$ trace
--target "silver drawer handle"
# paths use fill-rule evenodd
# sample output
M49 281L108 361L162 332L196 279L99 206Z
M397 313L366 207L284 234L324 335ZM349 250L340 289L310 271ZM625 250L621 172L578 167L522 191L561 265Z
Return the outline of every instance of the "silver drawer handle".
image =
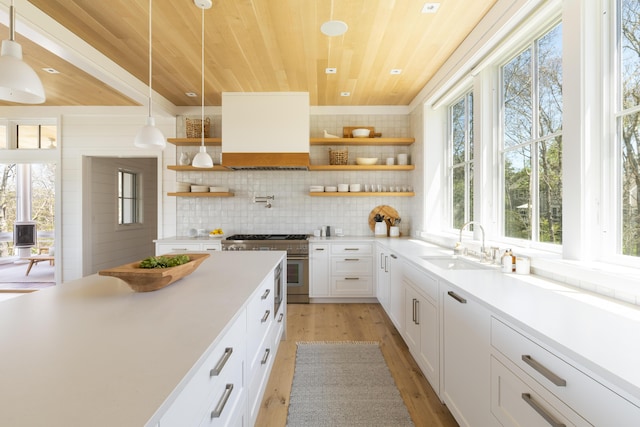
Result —
M282 322L284 317L284 313L280 313L278 320L278 323L281 323Z
M227 347L224 352L222 356L213 369L210 370L210 377L217 376L218 376L226 364L233 352L233 348L229 347Z
M266 350L265 348L265 353L261 361L261 365L262 365L266 364L270 353L270 349L268 347Z
M567 427L564 423L558 421L550 414L543 408L537 403L534 401L529 393L522 393L522 399L533 409L548 422L551 426L556 427Z
M187 248L171 248L172 251L187 251Z
M210 251L216 251L219 249L215 248L208 248L205 250Z
M529 355L522 355L522 360L527 364L546 378L550 381L555 385L559 387L566 387L566 380L565 380L554 373L539 362L534 359Z
M265 300L268 296L270 292L270 289L266 289L264 293L261 297L261 300Z
M357 251L360 249L358 248L346 248L343 250L348 251Z
M322 248L316 248L313 250L318 251L323 251L326 249Z
M222 396L215 408L211 413L211 419L218 418L220 417L229 398L233 389L233 384L226 384L226 386Z
M356 258L345 258L344 261L360 261L360 259Z
M415 299L414 302L415 300L415 324L418 325L420 324L419 309L419 300Z
M394 259L397 259L397 256L393 254L389 255Z
M267 310L263 316L261 320L261 323L265 323L268 319L270 315L270 310Z
M412 300L412 320L414 323L415 325L416 319L416 300L414 297Z
M345 277L345 280L359 280L359 277Z
M452 291L449 291L446 293L457 301L463 304L467 304L467 300L459 295Z

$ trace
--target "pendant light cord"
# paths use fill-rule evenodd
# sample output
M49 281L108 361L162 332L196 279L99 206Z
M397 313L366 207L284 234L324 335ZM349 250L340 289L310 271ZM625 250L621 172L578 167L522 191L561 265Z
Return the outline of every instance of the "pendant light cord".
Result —
M10 33L10 41L15 41L15 12L14 1L12 0L10 6L9 17L10 29L9 27Z
M149 26L148 30L149 34L149 84L149 117L152 117L152 4L153 0L149 0Z
M204 12L204 6L201 9L201 37L202 41L201 46L201 93L202 97L201 108L201 143L204 148L204 114L205 92L204 84L205 80L204 75L205 71L204 64L205 41Z

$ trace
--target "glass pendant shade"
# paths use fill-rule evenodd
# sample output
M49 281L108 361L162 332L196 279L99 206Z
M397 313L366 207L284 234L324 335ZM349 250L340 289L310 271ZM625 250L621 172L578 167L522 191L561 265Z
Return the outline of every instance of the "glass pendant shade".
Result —
M39 104L45 102L46 98L42 83L34 70L22 60L22 48L20 44L12 40L3 40L0 55L0 99L11 102L26 104Z
M209 154L206 151L206 146L201 146L199 151L193 159L192 164L193 167L202 168L209 168L213 167L213 161Z
M155 119L152 117L148 117L146 125L140 129L135 138L134 143L135 147L146 148L156 148L161 149L165 148L166 142L165 138L161 131L155 126Z

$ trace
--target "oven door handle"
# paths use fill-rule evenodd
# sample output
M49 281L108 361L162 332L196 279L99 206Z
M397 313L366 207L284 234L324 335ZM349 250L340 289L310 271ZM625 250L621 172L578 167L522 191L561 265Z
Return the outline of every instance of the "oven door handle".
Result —
M307 260L310 258L307 256L287 256L287 260Z

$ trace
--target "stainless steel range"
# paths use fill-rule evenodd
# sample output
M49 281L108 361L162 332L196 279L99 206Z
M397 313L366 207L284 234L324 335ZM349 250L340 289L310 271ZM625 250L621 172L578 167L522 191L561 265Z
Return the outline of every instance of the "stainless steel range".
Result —
M309 236L304 234L236 234L222 240L222 250L232 251L255 250L281 250L287 252L287 301L290 303L309 303L309 271L308 267L309 259L309 246L308 242Z

